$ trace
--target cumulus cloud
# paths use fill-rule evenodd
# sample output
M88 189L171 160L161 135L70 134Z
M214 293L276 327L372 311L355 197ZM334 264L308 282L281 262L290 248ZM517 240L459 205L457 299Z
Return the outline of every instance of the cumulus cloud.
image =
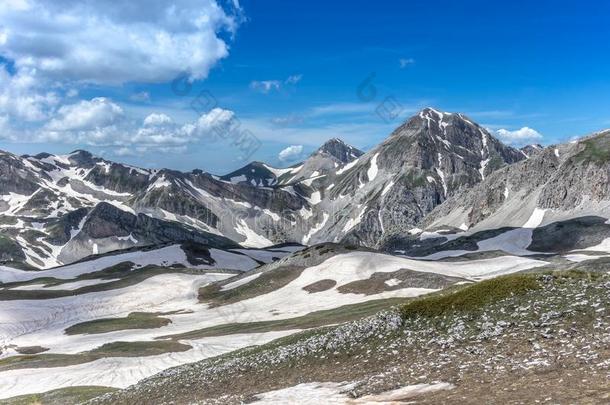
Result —
M166 114L158 113L152 113L145 118L143 122L144 126L158 126L169 125L173 123L172 119L168 116Z
M301 155L303 151L303 145L292 145L282 150L278 155L279 160L283 162L288 162L293 161L299 158Z
M240 9L225 10L214 0L162 0L158 1L136 0L121 2L110 0L85 1L67 0L46 1L40 0L5 0L0 2L0 54L14 62L17 69L27 68L34 69L44 76L60 80L70 80L102 84L119 84L127 82L167 82L186 70L192 79L205 78L216 63L228 55L228 45L222 37L223 32L234 33L240 21Z
M45 128L51 131L84 131L108 127L116 124L124 118L124 112L122 108L108 99L103 97L87 100L83 100L75 104L63 106L58 110L57 116L47 123Z
M203 141L213 142L233 128L231 126L234 122L234 115L232 111L216 108L200 116L196 121L180 124L164 113L152 113L139 123L127 117L121 107L108 98L99 97L64 106L58 109L57 115L41 128L32 132L32 140L68 143L78 143L93 146L101 146L113 148L115 154L124 156L138 152L151 151L184 151L187 145Z
M37 79L36 71L29 69L23 69L11 75L5 66L0 65L0 114L5 114L27 122L41 121L48 118L60 101L60 95L54 90L45 88Z
M497 136L503 141L510 144L517 145L522 145L540 140L544 137L540 133L533 129L528 127L524 127L517 130L512 130L500 129L496 131Z

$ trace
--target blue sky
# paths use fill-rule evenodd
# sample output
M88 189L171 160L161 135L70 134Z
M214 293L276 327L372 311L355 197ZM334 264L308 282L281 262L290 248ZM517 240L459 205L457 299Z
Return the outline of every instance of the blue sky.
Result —
M263 160L278 166L291 164L334 136L365 150L382 141L404 118L429 105L441 110L462 112L514 145L536 142L549 144L610 127L610 28L607 22L610 4L598 1L515 1L502 3L485 1L392 1L308 2L184 0L149 2L135 1L119 6L107 0L86 4L76 1L0 0L0 53L4 67L0 81L0 148L18 153L65 153L80 147L111 159L149 167L169 167L184 170L198 168L221 174L243 165L246 160ZM190 77L190 91L174 92L172 84L182 71ZM398 117L381 117L376 110L391 101ZM221 137L214 127L220 122L237 129ZM200 93L205 103L196 112L191 105ZM242 135L250 142L242 149L232 143ZM278 154L292 145L291 153Z

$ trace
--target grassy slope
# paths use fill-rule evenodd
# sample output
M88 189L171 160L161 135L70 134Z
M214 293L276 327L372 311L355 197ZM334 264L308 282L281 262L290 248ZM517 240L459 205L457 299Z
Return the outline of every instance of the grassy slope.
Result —
M66 335L87 334L97 334L130 329L152 329L161 327L170 324L171 320L167 318L160 317L158 313L132 312L127 317L117 318L105 318L76 324L69 327L65 330Z
M5 405L68 405L79 404L97 396L117 390L109 387L87 386L75 387L64 388L43 393L19 396L4 400L0 400L0 404Z
M86 363L107 357L135 357L159 355L164 353L186 351L191 349L191 346L173 341L157 341L145 342L114 342L105 344L93 350L76 354L61 354L49 353L34 355L23 355L8 357L0 360L0 372L17 369L57 367Z

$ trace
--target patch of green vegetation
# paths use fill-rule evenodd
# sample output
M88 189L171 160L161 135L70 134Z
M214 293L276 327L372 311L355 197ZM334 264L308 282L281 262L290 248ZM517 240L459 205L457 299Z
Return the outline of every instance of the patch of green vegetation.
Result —
M39 346L26 346L24 347L18 347L15 349L18 353L26 355L36 354L44 352L49 350L50 349Z
M12 216L0 216L0 225L16 225L18 221L16 220L18 219Z
M87 334L98 334L121 330L134 329L151 329L163 327L171 323L170 319L161 317L156 313L134 312L125 317L119 318L105 318L76 324L69 327L65 330L66 335Z
M205 286L199 289L199 301L207 303L212 307L230 304L236 302L272 292L284 286L299 277L304 268L299 266L284 266L264 273L254 280L244 285L228 290L222 291L220 286L216 283Z
M426 177L422 175L418 172L414 170L410 170L404 175L403 176L403 180L404 180L406 184L410 185L409 189L410 188L422 187L426 185L427 183Z
M207 337L222 336L243 333L260 333L272 331L282 331L296 329L305 329L321 327L326 325L342 323L362 318L371 315L395 305L399 305L409 301L409 298L390 298L392 299L373 300L362 303L343 306L335 309L313 312L309 314L299 317L274 321L265 321L245 323L234 323L221 325L192 331L175 335L162 336L157 339L172 339L176 340L189 339L198 339Z
M0 400L0 404L9 405L73 405L82 403L96 397L107 393L116 391L116 388L97 386L79 386L75 387L68 387L41 393L25 395Z
M102 358L111 357L136 357L151 356L174 352L183 352L191 349L191 346L173 341L143 341L139 342L114 342L103 345L93 350L75 354L63 354L51 353L36 355L23 355L8 357L0 360L0 372L17 369L61 367L91 362Z
M584 145L584 149L575 156L577 161L588 161L601 164L606 163L610 160L610 136L605 134L599 136L587 139L580 142L581 145Z
M416 317L434 317L456 312L462 312L475 311L482 308L491 303L516 295L521 295L540 288L536 275L522 274L515 274L487 280L461 288L430 295L413 301L401 307L400 312L404 319Z

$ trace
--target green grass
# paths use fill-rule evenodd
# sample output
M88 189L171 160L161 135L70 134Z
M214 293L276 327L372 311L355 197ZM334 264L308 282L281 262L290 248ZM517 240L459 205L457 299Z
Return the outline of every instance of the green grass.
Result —
M395 305L403 304L411 299L408 298L394 298L390 299L373 300L362 303L343 306L335 309L313 312L304 316L293 318L274 321L264 321L244 323L230 323L196 330L180 334L163 336L157 339L166 339L170 338L175 340L188 339L198 339L207 337L222 336L243 333L260 333L272 331L282 331L294 329L305 329L321 327L326 325L342 323L366 317L386 309Z
M97 334L115 331L133 329L150 329L159 328L167 325L171 323L170 319L161 317L157 313L134 312L123 318L105 318L81 323L70 326L65 331L66 335L87 334Z
M71 365L81 364L107 357L134 357L151 356L173 352L180 352L190 350L191 346L177 342L171 341L144 341L140 342L114 342L103 345L93 350L76 354L66 354L48 353L37 355L23 355L8 357L0 360L0 372L17 369L36 368L63 367Z
M602 135L579 142L585 147L585 148L574 157L579 161L589 161L602 164L610 161L610 136L606 135Z
M68 387L41 393L25 395L0 400L0 404L7 405L68 405L79 404L96 397L111 392L118 390L110 387L92 386L79 386L77 387Z
M474 311L494 302L516 295L521 295L529 291L541 288L535 275L515 274L483 281L457 289L452 288L447 291L427 296L413 301L401 307L400 312L404 319L419 317L434 317L452 313Z
M218 284L211 284L200 288L198 294L199 302L203 302L207 303L212 307L230 304L272 292L284 286L299 277L305 267L291 266L284 266L264 273L259 276L259 277L244 285L223 292Z

